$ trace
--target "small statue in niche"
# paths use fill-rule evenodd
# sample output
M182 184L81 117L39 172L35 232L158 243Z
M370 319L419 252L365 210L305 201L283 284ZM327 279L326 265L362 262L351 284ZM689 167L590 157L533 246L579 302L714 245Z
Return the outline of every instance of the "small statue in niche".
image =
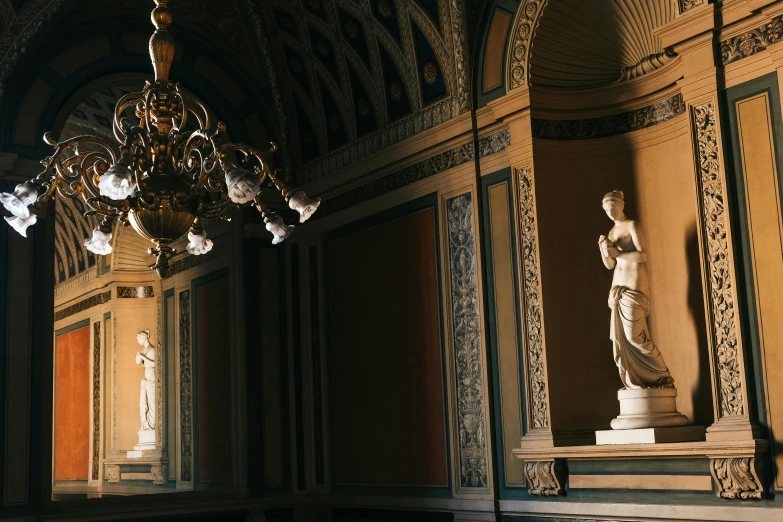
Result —
M603 209L614 224L607 236L601 235L598 242L603 262L607 269L614 271L612 285L608 303L611 310L610 337L613 343L614 359L625 389L674 388L674 382L660 352L650 337L648 325L650 287L646 267L647 260L642 230L638 223L627 218L624 213L624 195L622 191L615 190L605 195L602 202Z
M137 341L142 347L141 351L136 354L136 364L144 366L144 377L141 381L140 388L140 407L141 431L150 431L155 429L155 347L149 342L150 332L147 328L137 334Z

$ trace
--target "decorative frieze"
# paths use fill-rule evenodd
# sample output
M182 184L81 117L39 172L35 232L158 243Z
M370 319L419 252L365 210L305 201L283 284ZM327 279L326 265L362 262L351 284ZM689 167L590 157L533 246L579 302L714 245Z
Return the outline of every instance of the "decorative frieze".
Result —
M315 217L322 218L327 215L332 214L422 180L439 173L451 169L475 159L475 150L473 142L469 142L410 166L324 201ZM483 158L502 151L510 145L511 139L509 130L505 129L479 139L478 143L479 157Z
M179 355L180 369L180 435L181 467L180 479L184 482L189 482L193 480L192 470L193 462L193 437L192 414L192 360L190 318L190 290L182 290L179 295L179 323L180 351Z
M524 468L525 476L529 487L528 491L530 495L543 496L556 496L564 494L565 471L563 462L559 459L548 461L540 461L524 462Z
M700 205L701 228L705 247L710 323L714 359L719 383L720 417L745 415L740 355L738 347L739 334L735 309L735 294L732 272L730 249L727 234L727 219L725 203L728 199L721 173L715 110L714 103L708 103L693 107L692 118L698 156L698 173L697 177Z
M154 297L154 287L150 286L131 287L119 286L117 288L117 298L149 298Z
M684 13L689 10L699 6L707 4L709 0L679 0L680 13Z
M523 0L518 10L511 35L511 47L507 69L509 73L508 84L511 90L527 85L529 78L529 61L532 39L539 22L540 17L548 0Z
M746 32L727 39L722 41L720 45L720 55L721 65L726 65L751 56L765 50L769 46L779 42L783 37L783 15L779 15L771 19L767 22Z
M90 308L104 304L111 300L111 291L107 291L89 297L75 304L55 312L54 320L59 321Z
M718 498L735 499L763 499L764 488L759 478L760 474L754 457L741 457L739 458L715 458L710 460L710 469L716 488Z
M93 384L92 388L93 396L93 409L92 416L93 423L92 480L98 480L100 468L100 431L101 391L100 373L101 355L101 325L100 321L93 322Z
M638 109L617 114L588 119L566 120L549 120L537 118L531 120L533 138L553 140L583 140L609 137L643 129L665 122L685 113L686 107L681 93L667 99Z
M471 193L466 193L446 201L452 310L452 321L456 371L459 440L460 484L462 488L488 488L488 463L484 403L483 368L478 302L478 285L472 199Z
M530 418L528 428L545 428L549 426L548 417L546 373L544 360L545 356L545 344L542 320L540 269L537 223L535 205L535 191L533 174L531 166L515 169L518 185L519 213L521 238L522 290L525 320L524 327L524 335L526 347L526 363Z

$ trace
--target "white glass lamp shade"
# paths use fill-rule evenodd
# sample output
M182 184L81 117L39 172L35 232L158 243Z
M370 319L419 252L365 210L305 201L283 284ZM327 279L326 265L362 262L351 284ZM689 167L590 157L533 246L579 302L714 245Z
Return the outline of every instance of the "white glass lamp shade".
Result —
M289 200L289 207L292 209L297 211L300 215L300 223L303 223L309 219L318 208L321 202L320 198L316 198L312 199L307 196L304 191L298 191L293 194Z
M226 175L226 180L229 198L234 204L243 204L254 200L260 191L260 179L254 174L246 170L239 168L235 168Z
M112 238L112 234L101 231L99 227L96 227L93 231L92 238L84 240L85 247L91 252L98 255L108 255L113 251L110 242Z
M37 188L34 183L28 181L24 183L17 185L13 193L0 193L0 200L5 208L16 217L23 219L27 219L30 215L29 206L35 203L38 195Z
M133 194L135 189L133 185L133 173L126 165L116 164L111 167L100 177L99 184L100 195L116 200L121 200L125 199Z
M207 239L205 230L198 234L194 234L192 231L188 231L188 238L189 241L186 248L191 255L202 255L207 253L212 250L213 244L211 240Z
M272 244L278 244L292 234L294 227L285 224L280 216L275 215L275 216L267 220L266 225L266 229L274 235Z
M38 217L34 214L30 214L27 218L15 217L5 217L5 219L11 227L15 229L18 233L24 237L27 237L26 232L27 228L32 225L36 223Z

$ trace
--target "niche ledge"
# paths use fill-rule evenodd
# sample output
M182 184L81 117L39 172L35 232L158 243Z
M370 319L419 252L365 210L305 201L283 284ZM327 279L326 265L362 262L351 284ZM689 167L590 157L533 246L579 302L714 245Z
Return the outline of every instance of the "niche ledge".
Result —
M679 443L592 445L528 448L512 450L515 457L523 461L531 495L549 496L565 494L566 465L568 460L656 459L661 458L707 458L710 462L710 469L717 497L729 499L762 499L764 493L763 474L759 468L761 457L768 447L768 441L759 439L748 440L683 442Z

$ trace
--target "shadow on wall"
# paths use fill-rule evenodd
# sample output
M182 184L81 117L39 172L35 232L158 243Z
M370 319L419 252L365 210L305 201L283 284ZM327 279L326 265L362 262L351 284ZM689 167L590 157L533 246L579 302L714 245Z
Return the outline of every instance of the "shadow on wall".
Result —
M693 323L697 329L698 349L698 367L696 373L699 377L695 387L692 392L694 407L694 412L692 420L694 424L708 426L714 422L714 412L712 404L708 335L704 304L704 290L701 269L698 230L695 224L688 231L686 246L686 254L688 261L688 305Z

